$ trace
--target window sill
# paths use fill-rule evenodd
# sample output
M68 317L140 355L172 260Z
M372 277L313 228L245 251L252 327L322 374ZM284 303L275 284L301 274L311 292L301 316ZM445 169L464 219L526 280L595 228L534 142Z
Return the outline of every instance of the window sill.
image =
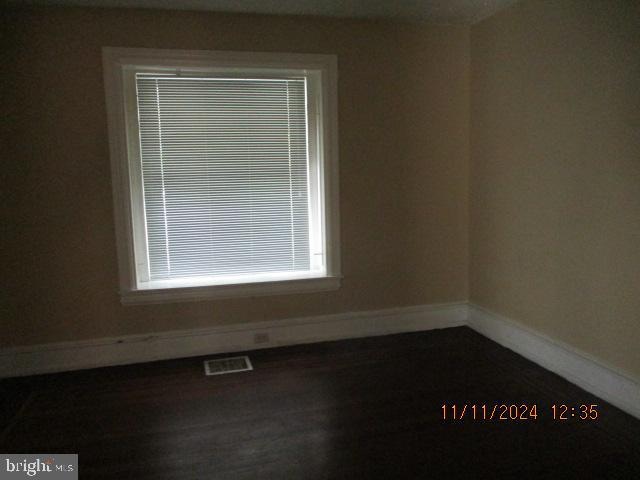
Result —
M310 293L337 290L340 286L341 277L335 276L262 282L175 288L140 289L121 292L121 304L126 305L153 304L198 301L239 297L251 297L283 294Z

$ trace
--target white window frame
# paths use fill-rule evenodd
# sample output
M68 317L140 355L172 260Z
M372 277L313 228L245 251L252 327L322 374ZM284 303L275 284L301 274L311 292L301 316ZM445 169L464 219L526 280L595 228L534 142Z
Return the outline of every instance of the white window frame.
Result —
M340 251L338 181L337 105L337 60L336 55L170 50L118 48L104 47L103 52L104 79L108 121L116 234L119 268L119 285L122 304L158 303L233 297L313 292L334 290L340 287ZM140 224L141 218L134 222L132 214L140 215L141 208L132 208L142 180L135 177L139 169L134 162L139 162L139 148L137 142L137 105L132 100L132 79L137 71L207 73L219 71L231 72L235 70L265 75L305 75L310 89L316 89L313 104L308 105L309 115L314 117L315 132L310 132L309 143L316 156L319 191L317 204L310 207L318 210L325 245L320 246L325 256L325 271L319 274L281 280L269 279L247 283L212 284L147 288L140 284L136 270L136 248L134 224ZM318 140L314 146L313 137Z

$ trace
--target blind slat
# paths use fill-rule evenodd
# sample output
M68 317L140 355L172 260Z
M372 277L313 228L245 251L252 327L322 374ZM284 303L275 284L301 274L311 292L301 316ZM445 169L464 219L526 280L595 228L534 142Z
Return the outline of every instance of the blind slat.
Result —
M274 272L302 272L310 270L309 205L307 141L306 84L304 79L259 79L191 78L138 74L136 78L144 207L146 226L149 281L205 276L246 275Z

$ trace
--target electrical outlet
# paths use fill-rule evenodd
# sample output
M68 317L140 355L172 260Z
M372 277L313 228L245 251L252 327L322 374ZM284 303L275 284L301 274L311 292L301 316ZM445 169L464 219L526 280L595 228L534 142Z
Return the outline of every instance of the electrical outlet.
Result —
M255 334L254 335L254 342L255 344L268 343L270 339L269 338L269 334L267 333L257 333Z

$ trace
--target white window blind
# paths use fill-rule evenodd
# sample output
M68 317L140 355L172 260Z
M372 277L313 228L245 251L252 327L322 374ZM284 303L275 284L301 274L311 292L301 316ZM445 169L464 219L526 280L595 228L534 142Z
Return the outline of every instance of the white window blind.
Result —
M195 78L164 75L136 74L136 81L147 262L144 281L237 276L275 273L311 271L309 160L307 134L306 79Z

